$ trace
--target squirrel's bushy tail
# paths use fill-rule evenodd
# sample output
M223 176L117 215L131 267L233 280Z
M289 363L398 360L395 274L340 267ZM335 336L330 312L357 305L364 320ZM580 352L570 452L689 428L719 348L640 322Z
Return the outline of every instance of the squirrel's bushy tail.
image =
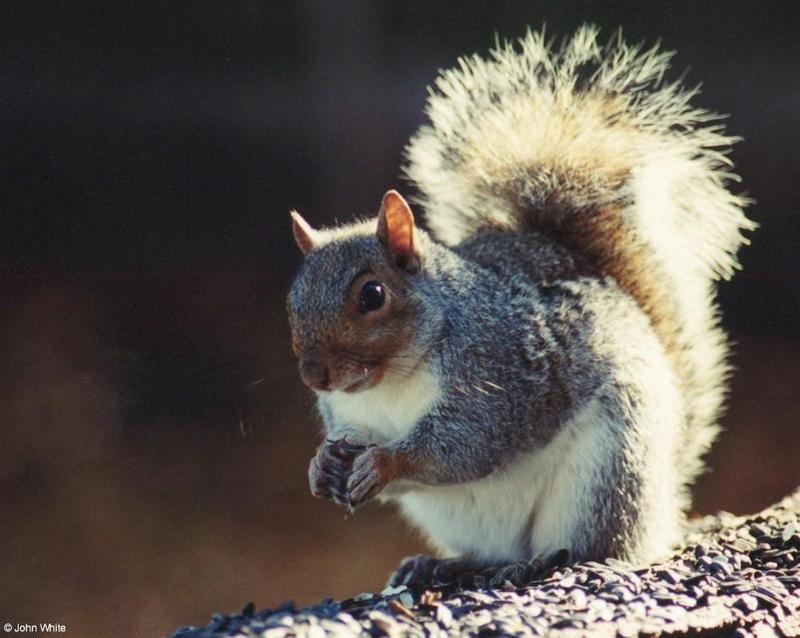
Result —
M547 43L543 33L530 33L515 44L498 45L488 60L476 56L460 60L458 68L441 73L427 103L430 125L423 126L409 144L406 173L419 187L428 225L438 239L451 246L484 229L539 230L587 254L633 296L650 317L672 361L686 398L687 425L679 459L688 483L701 470L701 456L717 434L716 422L723 402L727 374L725 338L719 328L712 281L729 277L737 266L735 252L744 241L740 231L755 228L742 211L748 200L727 191L727 183L738 180L725 153L736 139L725 134L717 115L688 104L697 91L663 81L672 53L626 45L619 36L603 47L597 41L597 29L585 25L557 50Z

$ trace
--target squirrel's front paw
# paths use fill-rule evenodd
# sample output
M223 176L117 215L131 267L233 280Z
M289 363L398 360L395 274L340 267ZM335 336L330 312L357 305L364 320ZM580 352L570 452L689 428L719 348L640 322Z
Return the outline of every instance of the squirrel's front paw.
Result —
M351 509L361 504L374 496L388 483L396 478L397 470L397 464L394 452L384 447L372 447L363 452L354 460L347 484L347 491L348 503Z
M354 459L365 450L365 446L352 443L346 439L340 439L335 441L329 441L319 448L316 456L311 460L309 468L309 483L312 495L318 498L325 498L331 500L340 505L348 505L347 488L348 478L351 472Z

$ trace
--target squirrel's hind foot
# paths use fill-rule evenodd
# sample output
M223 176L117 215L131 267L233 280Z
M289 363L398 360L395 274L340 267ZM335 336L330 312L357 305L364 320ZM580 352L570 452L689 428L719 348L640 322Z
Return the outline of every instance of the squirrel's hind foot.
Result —
M539 558L502 565L485 567L466 557L450 559L441 559L423 554L406 557L390 577L388 585L394 587L405 586L411 589L422 589L428 587L445 587L455 585L459 587L483 587L500 588L509 584L513 586L523 586L540 577L550 570L566 563L568 559L568 550L561 550L545 560Z
M540 557L499 566L494 566L487 568L476 574L469 584L475 586L488 586L492 588L500 588L510 584L512 586L523 586L541 578L550 571L566 564L569 560L569 550L563 549L545 557Z
M410 589L421 589L427 587L445 586L456 582L461 575L471 573L476 567L474 562L465 558L443 559L428 555L420 554L406 557L389 578L388 585L392 587L406 586Z

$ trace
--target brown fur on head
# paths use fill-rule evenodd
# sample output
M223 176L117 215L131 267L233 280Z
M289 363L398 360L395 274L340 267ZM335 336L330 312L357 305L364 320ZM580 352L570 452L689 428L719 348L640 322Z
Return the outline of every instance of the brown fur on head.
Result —
M372 387L381 381L387 372L403 372L411 369L415 362L413 342L418 322L419 301L413 292L412 279L420 276L422 265L413 215L404 199L395 191L389 191L384 197L378 219L331 230L316 231L296 212L292 213L294 237L305 257L304 263L292 286L287 302L293 349L298 358L301 377L308 386L317 391L340 390L351 392Z

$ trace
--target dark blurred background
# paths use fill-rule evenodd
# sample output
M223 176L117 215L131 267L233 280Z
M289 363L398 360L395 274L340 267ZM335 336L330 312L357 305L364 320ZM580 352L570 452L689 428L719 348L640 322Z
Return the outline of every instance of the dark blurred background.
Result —
M427 85L460 54L488 51L496 35L511 39L545 23L551 35L567 34L584 21L596 22L609 34L620 25L629 40L656 41L677 52L675 76L690 66L689 83L704 82L697 104L730 114L729 130L746 138L732 153L746 191L758 201L749 214L762 225L741 257L745 269L720 290L725 324L736 343L736 373L724 433L696 490L696 511L750 512L767 505L800 483L800 239L797 150L800 146L800 4L793 2L317 2L188 3L167 8L147 3L4 3L0 12L0 170L2 225L0 248L0 607L4 622L63 622L72 636L155 636L254 600L260 608L291 598L301 604L381 588L387 573L401 557L423 546L390 509L371 506L348 519L334 506L311 499L306 490L306 467L318 439L310 394L300 385L289 348L282 300L300 260L289 230L287 211L297 206L315 225L375 212L382 192L398 185L403 144L422 121Z

